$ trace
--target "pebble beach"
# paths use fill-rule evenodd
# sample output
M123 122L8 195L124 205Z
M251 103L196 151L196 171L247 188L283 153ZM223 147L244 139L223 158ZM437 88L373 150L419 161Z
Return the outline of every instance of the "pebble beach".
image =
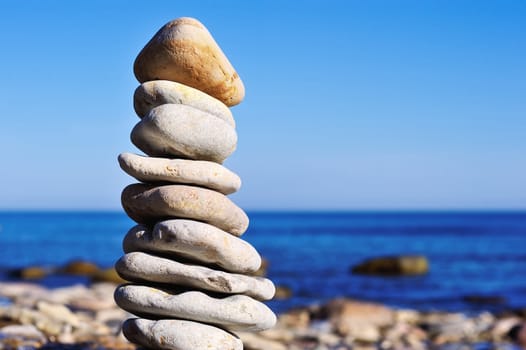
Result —
M391 308L382 304L339 298L325 303L296 308L280 314L276 326L272 329L256 333L235 332L244 343L244 349L250 350L309 349L327 350L332 349L506 349L512 349L507 334L513 325L525 321L526 310L511 310L497 314L482 312L475 315L447 312L419 312L415 310ZM0 287L0 349L135 349L136 347L124 338L121 331L122 322L131 316L115 304L112 294L117 284L106 282L93 283L89 286L79 285L50 289L37 284L25 282L1 282Z

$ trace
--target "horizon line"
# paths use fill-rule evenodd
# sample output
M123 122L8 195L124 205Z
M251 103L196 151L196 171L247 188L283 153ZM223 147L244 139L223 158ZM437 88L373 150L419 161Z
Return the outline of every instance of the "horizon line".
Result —
M499 213L526 213L526 208L322 208L318 209L308 208L261 208L257 209L242 209L246 212L253 213ZM125 214L124 209L96 208L0 208L0 213L120 213Z

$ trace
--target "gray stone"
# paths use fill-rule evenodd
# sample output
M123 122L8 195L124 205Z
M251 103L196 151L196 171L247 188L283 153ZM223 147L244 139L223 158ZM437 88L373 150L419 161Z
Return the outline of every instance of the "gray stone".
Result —
M18 338L29 339L38 341L42 343L46 343L46 338L44 334L34 326L30 324L26 325L11 325L5 326L0 328L0 344L2 339L7 338L17 337ZM1 344L0 348L2 348Z
M206 160L221 163L236 150L237 136L235 129L222 120L211 114L192 107L178 104L165 104L155 108L134 127L131 134L131 140L133 144L150 156L190 158L196 160Z
M267 339L258 334L242 332L236 332L236 334L242 341L245 347L246 348L252 350L286 350L289 348L284 344L273 340ZM316 346L315 350L320 350L320 348Z
M275 288L273 284L270 280L263 278L231 273L196 265L184 264L177 261L140 252L132 252L125 255L118 260L115 267L120 276L129 281L141 282L146 281L176 286L192 287L215 292L231 294L244 294L262 300L268 300L272 298L275 292Z
M134 66L134 72L138 81L142 82L160 79L174 81L193 87L219 99L228 106L236 105L242 101L245 91L242 81L227 58L204 25L194 18L180 18L168 23L160 29L141 51L135 61Z
M241 187L241 180L236 174L224 167L214 162L189 160L183 159L172 159L149 157L142 156L130 153L123 153L119 155L118 160L121 167L126 173L140 181L149 183L156 182L166 182L197 185L209 188L220 192L224 194L230 194L236 192Z
M195 322L180 320L162 320L154 321L134 318L126 320L122 328L124 336L130 341L150 349L183 350L198 350L202 349L211 350L242 350L243 346L240 339L225 331L215 327Z
M124 209L129 216L138 223L149 224L168 218L187 218L206 222L230 233L240 237L248 228L249 220L246 214L223 194L207 189L197 187L181 185L172 185L158 186L143 184L131 184L124 189L121 196L121 201Z
M207 264L214 264L228 271L242 273L252 273L258 270L261 264L261 258L255 248L247 242L236 237L211 225L193 220L176 219L158 222L152 230L142 225L137 225L130 230L123 240L123 248L126 253L137 251L152 253L161 253L165 256L172 258L182 257Z
M135 90L134 97L134 108L136 112L141 118L147 115L150 110L163 104L181 104L190 106L217 116L229 124L230 126L235 127L235 122L232 113L228 107L220 101L209 95L191 87L175 82L164 80L147 81L142 84Z
M121 285L115 291L115 302L122 308L136 315L157 318L172 318L196 321L220 326L233 331L260 331L273 327L276 322L276 317L272 311L262 303L243 295L237 295L220 298L212 297L202 292L196 291L180 291L170 292L146 286L136 285Z

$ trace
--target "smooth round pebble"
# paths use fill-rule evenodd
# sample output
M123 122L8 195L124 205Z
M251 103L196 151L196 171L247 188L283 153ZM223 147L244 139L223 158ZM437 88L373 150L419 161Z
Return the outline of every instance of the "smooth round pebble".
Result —
M190 106L175 104L165 104L154 108L134 127L131 133L131 140L134 145L150 156L190 158L196 160L205 160L221 163L236 150L237 136L235 129L222 120L213 115Z
M134 63L134 73L139 82L155 80L168 80L178 82L198 89L220 100L228 106L236 105L243 100L245 92L244 86L236 71L204 25L195 19L186 17L173 20L162 27L153 37L140 52Z
M164 80L156 80L154 81L148 81L142 84L135 90L134 97L134 108L138 116L142 118L148 114L151 109L163 104L181 104L190 106L211 114L216 116L228 123L230 126L235 127L235 122L231 111L225 104L209 95L191 87L176 82Z
M195 322L182 320L159 320L155 321L139 318L127 319L123 324L122 329L124 335L129 341L143 346L150 349L181 350L197 350L201 349L212 350L243 350L243 344L239 338L223 330L216 327Z
M115 301L119 306L127 311L140 316L159 318L175 318L196 321L220 326L233 331L261 331L273 327L276 322L276 316L266 305L247 296L241 295L236 295L222 298L212 297L202 292L196 291L178 291L170 292L142 285L120 285L115 292Z
M132 252L124 255L116 262L115 267L119 275L126 280L137 282L148 282L168 284L177 286L192 287L219 293L234 294L244 294L259 300L270 300L274 295L275 291L275 287L271 281L265 278L231 273L196 265L185 264L169 259L156 256L141 252Z
M220 192L224 194L230 194L236 192L241 187L241 179L234 173L223 166L214 162L189 160L183 159L171 159L142 156L130 153L121 153L118 158L120 166L126 173L140 181L149 183L156 182L166 182L188 184L196 185L206 187Z
M169 218L187 218L206 222L236 236L241 236L248 228L249 220L245 212L224 195L215 191L203 188L183 185L171 185L159 186L143 184L131 184L124 189L121 196L122 205L129 217L139 223L149 224Z
M247 242L211 225L193 220L176 219L158 222L152 230L142 225L138 225L129 230L123 241L123 248L125 253L135 252L139 251L156 254L160 253L167 257L174 258L181 257L207 264L214 264L230 272L245 273L252 273L258 270L261 264L261 258L255 248Z

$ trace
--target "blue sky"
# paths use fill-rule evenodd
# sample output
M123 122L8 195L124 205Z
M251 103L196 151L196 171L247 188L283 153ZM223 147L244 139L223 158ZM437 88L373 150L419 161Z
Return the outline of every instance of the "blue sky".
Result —
M132 94L138 84L131 69L136 55L156 31L169 20L183 16L197 17L208 27L241 76L246 86L246 101L233 108L239 138L238 149L225 164L243 178L243 188L231 198L245 209L526 209L526 2L522 1L259 1L5 1L0 2L0 92L2 169L0 180L0 209L119 209L120 190L133 180L120 170L115 157L122 151L137 151L129 140L129 133L138 119L132 109Z

